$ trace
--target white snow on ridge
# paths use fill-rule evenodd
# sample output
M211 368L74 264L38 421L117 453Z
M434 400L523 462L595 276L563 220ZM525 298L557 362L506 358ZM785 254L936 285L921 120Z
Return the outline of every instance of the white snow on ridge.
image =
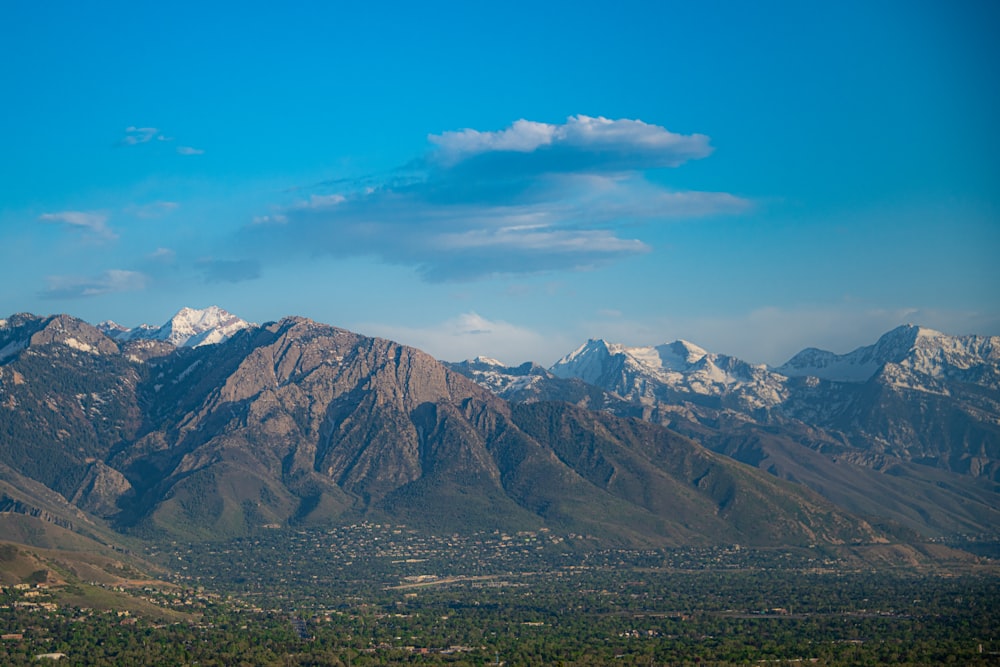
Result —
M940 377L949 373L965 371L978 367L1000 363L1000 337L978 336L952 336L930 329L905 324L886 333L875 343L841 355L813 348L805 349L774 371L792 377L811 376L830 381L853 382L866 382L891 364L910 372L931 377ZM912 387L920 383L910 379Z
M81 351L99 354L99 350L95 347L87 343L72 337L67 337L64 342L68 347Z
M650 400L665 390L709 396L727 396L749 407L763 407L773 405L783 400L786 393L784 385L786 378L770 371L764 366L752 365L732 357L710 353L696 345L682 340L658 346L630 347L601 340L591 340L550 368L550 372L558 377L579 379L602 387L630 400Z
M223 342L239 331L254 325L216 306L211 306L204 309L183 308L172 318L162 326L156 327L144 324L130 330L110 321L102 322L99 328L108 336L119 341L144 340L157 340L166 342L179 347L193 347Z
M790 377L798 377L809 376L825 380L849 382L864 382L873 376L883 364L879 363L875 360L862 358L862 355L839 355L826 351L814 348L807 348L797 354L785 364L774 369L777 372Z
M478 364L487 366L491 366L502 367L506 368L506 364L498 360L493 358L480 355L471 360L470 359L470 364Z
M750 364L731 356L712 353L684 340L656 346L628 346L593 338L554 364L547 372L558 378L582 380L622 399L641 404L672 405L690 401L744 414L760 409L779 409L804 388L814 391L824 382L862 383L872 381L902 390L947 396L954 381L1000 391L1000 336L953 336L911 325L892 329L872 344L843 355L813 348L805 349L779 368ZM529 377L481 358L466 363L476 381L498 393L524 391L540 385L545 378L535 372Z

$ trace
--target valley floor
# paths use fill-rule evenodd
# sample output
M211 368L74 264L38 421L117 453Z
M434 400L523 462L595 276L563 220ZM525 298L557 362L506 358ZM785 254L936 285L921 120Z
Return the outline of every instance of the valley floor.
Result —
M445 664L450 665L719 665L1000 664L1000 576L994 561L875 564L828 549L747 549L738 546L648 551L599 549L582 536L534 532L431 536L399 526L363 524L332 530L272 531L250 538L196 547L161 545L146 556L171 565L175 576L161 587L149 584L120 590L144 605L155 604L173 616L90 607L79 597L69 604L63 590L33 581L4 588L0 602L0 664L37 664L37 656L64 654L67 664L335 665Z

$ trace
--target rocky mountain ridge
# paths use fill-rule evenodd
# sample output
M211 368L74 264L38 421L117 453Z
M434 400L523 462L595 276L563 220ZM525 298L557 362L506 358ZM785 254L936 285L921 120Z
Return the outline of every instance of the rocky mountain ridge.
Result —
M787 544L876 542L888 539L883 531L806 489L707 450L693 440L663 427L557 402L512 405L418 350L295 317L244 328L215 345L176 347L165 341L114 339L74 317L10 317L0 329L0 349L10 350L0 367L0 461L22 478L59 494L76 511L132 534L197 540L249 534L273 526L301 526L377 518L447 530L474 528L512 529L547 527L584 534L609 544L649 545L726 543ZM19 508L36 495L22 494Z

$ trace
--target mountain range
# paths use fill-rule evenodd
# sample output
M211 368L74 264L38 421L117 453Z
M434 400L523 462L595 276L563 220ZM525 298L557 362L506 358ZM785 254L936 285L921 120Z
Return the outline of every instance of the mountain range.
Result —
M559 400L659 424L691 437L707 447L787 479L804 484L851 511L892 521L924 533L995 532L997 525L996 496L1000 472L1000 337L952 336L908 324L886 333L875 343L843 355L807 348L777 368L751 364L730 356L711 353L685 340L651 347L632 347L591 339L547 369L531 365L510 368L483 358L450 365L456 370L514 402Z
M682 342L642 349L591 340L547 370L531 362L511 369L486 358L446 365L413 348L296 317L254 326L216 307L202 311L184 309L163 326L128 330L108 322L95 326L69 316L14 315L0 322L0 506L9 511L32 514L99 537L117 533L175 539L216 539L284 526L311 526L366 519L388 520L440 530L552 528L611 544L856 544L936 537L955 532L996 532L999 520L996 338L946 336L915 327L893 330L872 347L841 356L808 349L777 369L756 366Z

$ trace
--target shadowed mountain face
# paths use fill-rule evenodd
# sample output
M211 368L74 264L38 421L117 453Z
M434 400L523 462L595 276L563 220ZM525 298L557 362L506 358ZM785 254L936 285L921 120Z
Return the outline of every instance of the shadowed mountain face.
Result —
M709 451L692 440L662 427L558 403L512 406L418 350L298 318L242 329L219 344L180 348L152 340L113 341L95 328L69 317L42 318L24 315L10 318L0 328L0 462L83 508L125 531L201 539L247 534L269 525L317 525L373 517L442 529L551 527L621 544L872 542L883 539L879 531L809 491Z

